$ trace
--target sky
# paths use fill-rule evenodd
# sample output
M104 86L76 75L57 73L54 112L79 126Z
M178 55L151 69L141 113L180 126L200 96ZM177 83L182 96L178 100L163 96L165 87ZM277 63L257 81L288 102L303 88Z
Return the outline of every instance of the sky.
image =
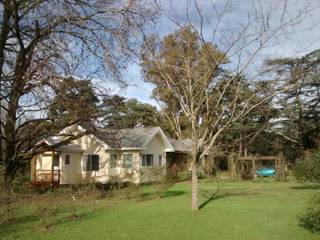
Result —
M261 6L258 0L235 0L230 2L225 9L225 14L220 23L213 43L222 49L227 46L225 43L230 39L241 32L243 27L248 21L248 11L252 13L253 3L255 8L264 9L264 19L270 13L269 27L276 26L280 21L284 9L286 9L283 22L289 21L296 17L300 11L304 14L278 36L270 41L266 48L259 51L259 52L248 68L252 72L258 69L263 60L268 58L289 57L293 57L302 56L312 51L320 48L320 1L316 0L279 0L275 1L271 0L260 0ZM163 13L149 29L145 30L149 33L157 33L161 38L179 28L176 23L183 24L187 24L187 11L190 21L200 30L200 20L198 12L193 0L161 0L157 2L163 9ZM132 62L128 66L124 74L124 79L128 85L126 89L120 91L115 82L109 85L114 93L119 93L128 98L135 98L142 102L148 103L159 107L158 102L151 97L154 86L150 83L144 82L141 75L141 70L137 62ZM203 34L206 39L212 39L212 34L217 23L217 16L214 12L212 2L220 13L224 9L226 1L222 0L197 0L197 4L203 18ZM242 52L243 59L250 57L256 46L254 44ZM250 18L252 20L255 16L257 21L261 21L261 14L260 18L252 14ZM251 32L257 29L257 25L252 24Z

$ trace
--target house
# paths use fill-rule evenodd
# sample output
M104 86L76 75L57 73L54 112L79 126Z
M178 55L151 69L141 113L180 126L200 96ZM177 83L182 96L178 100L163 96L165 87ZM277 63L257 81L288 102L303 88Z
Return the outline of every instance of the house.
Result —
M31 164L31 178L34 183L48 182L58 184L72 184L92 182L127 181L138 183L157 181L165 177L167 172L168 162L171 166L179 154L184 155L187 150L176 142L169 139L164 133L160 127L152 127L148 128L142 128L124 129L117 131L112 131L104 129L98 129L92 134L84 135L72 141L66 145L59 146L51 151L47 151L34 157ZM81 126L75 125L63 130L63 133L74 134L78 134L87 130ZM47 147L54 146L57 142L61 141L61 137L52 137L43 140L37 144L43 144Z

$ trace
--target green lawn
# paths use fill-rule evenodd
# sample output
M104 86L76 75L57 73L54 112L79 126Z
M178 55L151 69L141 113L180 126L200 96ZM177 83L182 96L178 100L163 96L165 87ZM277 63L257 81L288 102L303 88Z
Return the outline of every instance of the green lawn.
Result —
M225 182L213 180L202 180L200 184L202 208L198 213L191 213L190 208L190 183L178 183L169 189L166 197L143 201L132 200L119 200L111 199L89 200L76 213L82 216L75 220L63 217L69 210L60 210L51 219L53 223L46 232L39 229L39 218L33 215L34 208L26 203L24 213L12 223L0 226L0 239L7 239L96 239L214 239L221 240L225 239L232 240L268 239L305 240L320 239L320 235L312 233L299 226L298 221L300 215L305 211L306 203L316 190L294 182L279 183L275 182L262 183L252 182ZM151 187L145 187L145 191L150 191Z

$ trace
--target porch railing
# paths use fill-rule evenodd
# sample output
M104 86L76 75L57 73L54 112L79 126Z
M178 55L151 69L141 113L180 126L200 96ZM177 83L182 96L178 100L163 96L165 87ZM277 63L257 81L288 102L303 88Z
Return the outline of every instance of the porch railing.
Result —
M35 175L34 182L40 182L55 183L59 183L60 181L60 170L36 170Z

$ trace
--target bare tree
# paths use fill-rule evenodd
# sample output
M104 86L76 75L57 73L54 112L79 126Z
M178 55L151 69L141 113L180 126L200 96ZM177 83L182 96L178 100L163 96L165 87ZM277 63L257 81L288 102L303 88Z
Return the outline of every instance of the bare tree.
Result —
M44 136L48 136L48 130L45 126L54 124L54 119L47 114L48 108L54 100L59 83L65 76L76 75L85 78L94 73L107 69L105 77L121 78L121 71L136 49L138 37L136 29L140 28L150 20L155 14L153 7L141 1L87 1L65 0L37 0L33 1L19 0L5 0L1 2L0 55L1 114L0 131L0 163L4 169L3 174L6 185L10 184L16 172L21 164L37 153L33 147L35 142ZM77 123L79 119L74 117L73 121L66 123L64 127ZM72 137L59 144L67 143Z
M285 90L287 86L278 87L275 81L258 81L264 77L252 72L252 67L256 62L261 52L271 45L275 43L294 26L302 20L311 9L307 8L300 10L293 16L287 15L288 7L287 1L282 1L280 5L268 5L261 1L254 1L245 15L237 15L242 17L241 22L237 24L232 7L232 1L208 1L210 8L210 14L214 16L215 22L205 25L206 20L198 1L187 1L185 21L165 13L170 20L175 23L178 29L176 33L167 36L160 40L155 37L145 37L145 44L142 63L145 80L155 83L158 87L154 90L154 95L162 105L165 115L178 138L182 140L186 138L182 130L181 118L187 119L187 124L192 141L192 159L191 163L192 173L192 210L198 210L198 181L197 172L199 164L207 153L218 143L220 137L234 122L239 121L261 105L269 102L278 94ZM164 100L164 88L168 92L166 96L170 96L168 101Z

